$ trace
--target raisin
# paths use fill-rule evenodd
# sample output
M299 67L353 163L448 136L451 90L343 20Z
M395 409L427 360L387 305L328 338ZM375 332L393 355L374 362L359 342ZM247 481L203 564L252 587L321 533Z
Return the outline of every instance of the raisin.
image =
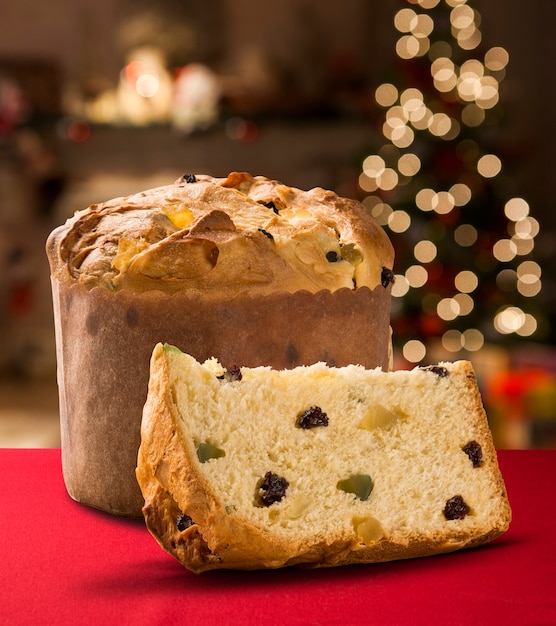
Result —
M472 440L463 447L462 449L467 455L471 461L474 468L481 467L483 460L482 449L480 444L476 441Z
M235 364L234 363L231 367L226 369L224 374L215 377L220 380L225 380L229 382L242 380L242 375L240 367Z
M429 371L430 371L435 374L439 377L441 378L445 377L449 375L449 373L448 369L442 366L436 365L432 365L434 366L428 366L423 368L424 370Z
M269 201L267 202L261 202L261 204L268 208L273 210L275 212L273 213L279 214L279 212L274 202L273 201Z
M470 512L470 508L461 495L457 495L447 500L444 510L444 517L448 520L464 519Z
M384 267L382 267L381 276L381 283L384 288L388 287L388 285L394 282L394 273L391 269Z
M327 415L319 406L312 406L297 417L297 426L303 429L310 429L316 427L324 426L324 427L328 426L329 420Z
M340 258L336 252L332 250L326 253L326 258L328 262L333 263L337 262L341 259Z
M258 228L259 233L260 232L272 241L274 241L274 239L273 235L264 229L262 228Z
M185 514L179 514L176 519L176 523L177 529L181 532L186 530L194 524L194 523L191 517Z
M195 174L187 173L182 176L183 180L187 183L196 183L197 181Z
M262 505L267 507L281 500L285 495L286 490L289 486L288 481L284 478L277 475L269 471L265 474L263 482L260 484L259 488L263 493L260 494L260 501Z

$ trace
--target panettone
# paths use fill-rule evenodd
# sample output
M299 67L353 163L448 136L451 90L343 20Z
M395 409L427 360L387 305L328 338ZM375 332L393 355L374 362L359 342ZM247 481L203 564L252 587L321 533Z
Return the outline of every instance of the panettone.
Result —
M407 371L366 370L359 365L333 369L322 363L280 371L268 367L225 369L213 359L203 365L171 346L158 344L153 353L148 397L144 410L137 474L145 499L144 513L148 528L164 549L194 572L218 568L257 569L291 565L330 566L424 556L479 545L493 539L507 529L512 515L471 363L463 361Z
M142 408L147 394L149 359L155 344L160 341L174 344L201 361L216 356L224 365L290 367L322 361L339 367L351 363L388 369L390 354L390 287L393 277L393 249L385 233L363 205L319 188L304 192L263 177L235 172L224 178L188 174L172 184L92 206L76 214L51 233L46 246L51 269L57 341L64 478L70 494L79 501L122 515L140 515L143 500L134 475Z

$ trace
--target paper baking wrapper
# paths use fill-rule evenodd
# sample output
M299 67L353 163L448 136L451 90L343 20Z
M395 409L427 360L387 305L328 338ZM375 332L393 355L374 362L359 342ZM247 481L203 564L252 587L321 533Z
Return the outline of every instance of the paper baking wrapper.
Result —
M144 503L135 476L142 412L147 393L151 352L157 342L171 343L201 362L215 356L226 367L233 365L253 367L267 365L281 369L323 361L332 366L352 364L388 369L390 338L390 288L325 291L314 294L305 291L254 297L244 296L226 300L190 292L167 295L160 292L132 293L128 291L112 292L101 287L88 290L77 284L69 286L53 278L52 283L56 330L63 475L68 492L75 500L118 515L139 517Z

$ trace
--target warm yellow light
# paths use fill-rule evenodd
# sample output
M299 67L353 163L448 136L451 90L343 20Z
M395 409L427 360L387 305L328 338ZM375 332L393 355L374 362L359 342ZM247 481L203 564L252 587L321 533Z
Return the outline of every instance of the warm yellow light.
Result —
M480 158L477 164L477 170L479 174L486 178L492 178L498 175L502 168L502 163L499 157L493 154L486 154Z
M437 313L440 318L446 321L452 321L457 318L460 313L460 306L458 302L453 298L443 298L438 302L437 309Z
M461 112L461 119L464 124L470 127L476 127L480 125L484 122L485 118L485 110L481 108L474 103L470 103L465 106Z
M399 148L406 148L410 146L414 140L414 131L410 127L406 126L401 126L392 130L391 136L391 140L393 144Z
M410 59L418 56L420 48L419 40L415 36L411 35L403 35L396 43L396 52L399 57L403 59Z
M434 21L429 15L421 13L417 15L417 19L412 21L411 26L411 31L416 37L421 38L427 37L433 31L434 27Z
M397 185L398 181L398 174L394 169L390 168L385 168L376 178L377 184L380 189L387 190L391 190Z
M489 109L494 107L499 102L499 88L498 81L492 76L483 76L479 81L480 87L476 99L476 104L483 109Z
M477 288L479 283L477 275L473 272L469 270L464 270L459 272L456 276L454 280L455 287L462 293L470 293Z
M450 20L453 27L459 29L459 30L467 28L474 23L474 19L475 15L473 9L467 5L463 4L453 8L450 14Z
M478 232L476 228L469 224L463 224L458 226L454 232L454 239L460 246L465 247L469 247L473 245L477 240L478 236Z
M477 329L470 328L464 331L462 335L463 345L464 349L471 351L478 351L483 347L484 343L484 337L482 333Z
M394 210L390 216L389 215L388 224L389 228L394 232L401 233L406 231L410 227L411 223L411 218L409 214L405 211L401 210Z
M453 198L455 206L463 206L469 202L472 196L471 190L466 184L462 183L457 183L450 187L449 192Z
M535 297L540 293L542 286L541 282L537 278L536 282L528 283L518 280L517 285L517 289L519 293L525 297Z
M396 87L392 84L388 83L384 83L377 88L375 92L375 99L377 103L381 106L386 107L392 106L396 102L398 98L398 91Z
M520 256L525 256L529 254L533 251L535 243L532 238L524 238L520 236L512 236L511 241L515 246L516 254Z
M507 218L515 222L523 219L528 216L529 212L529 204L523 198L515 197L506 202L504 208L504 212Z
M426 355L426 347L421 341L417 340L411 340L403 345L402 352L404 357L408 362L416 363L422 360Z
M375 179L368 176L363 172L360 172L358 179L358 184L361 189L366 192L370 192L377 191L378 187Z
M537 330L537 320L531 315L526 313L518 307L509 306L499 310L494 319L494 325L496 330L502 334L508 334L515 333L521 336L530 336Z
M408 292L410 287L408 282L404 275L396 275L394 282L392 286L391 295L394 297L404 297Z
M421 162L418 156L412 153L406 153L399 158L398 163L398 169L401 174L405 176L413 176L419 172L421 166Z
M540 225L536 219L531 217L527 217L519 220L515 224L515 232L516 236L523 238L533 238L537 236L540 229Z
M505 292L509 292L516 288L517 275L516 271L510 268L507 268L502 270L497 274L496 278L496 282L497 286L500 290Z
M531 277L536 280L540 278L542 271L540 265L534 261L528 260L529 261L524 261L518 265L517 270L517 275L519 276L520 280L524 280L526 282L531 282L531 279L525 279L526 276Z
M444 113L435 113L430 120L428 125L430 131L433 135L441 137L445 135L450 131L452 124L451 118Z
M509 61L509 56L508 51L501 47L494 47L486 52L485 57L485 66L492 71L499 71L505 68Z
M443 348L449 352L455 353L460 351L463 347L463 336L461 332L454 329L450 329L443 334L441 341Z
M419 265L413 265L408 268L405 273L406 278L410 287L415 288L419 288L426 284L428 277L428 272L423 266Z
M508 239L501 239L495 243L493 247L493 256L498 260L502 262L508 262L515 258L517 252L517 248L514 242Z
M403 33L407 33L411 32L413 28L417 25L418 18L417 13L413 10L409 8L403 8L396 13L394 17L394 25L397 30Z
M432 241L428 240L422 240L415 245L413 253L415 258L422 263L429 263L435 259L437 255L437 247Z
M415 200L417 207L423 211L433 211L433 200L436 196L436 192L432 189L428 188L424 188L419 191L416 195Z
M432 200L432 207L435 212L439 214L446 214L450 212L454 207L454 198L449 192L445 191L437 192Z
M368 177L372 178L376 178L384 172L386 165L384 159L377 155L368 155L363 162L363 171Z
M464 316L470 314L474 307L474 301L472 297L465 293L459 293L454 296L453 300L456 302L459 307L459 315Z

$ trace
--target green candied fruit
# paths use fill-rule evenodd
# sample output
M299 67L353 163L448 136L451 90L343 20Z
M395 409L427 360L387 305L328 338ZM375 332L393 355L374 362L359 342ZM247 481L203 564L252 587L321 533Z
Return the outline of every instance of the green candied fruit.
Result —
M337 488L347 493L351 493L361 500L366 501L369 497L373 488L373 482L370 476L365 474L354 474L348 478L338 481Z
M173 352L180 353L181 355L182 351L180 349L170 344L166 343L164 344L163 345L163 351L166 352Z
M198 459L200 463L204 463L212 459L220 458L225 456L225 451L214 444L209 442L200 442L197 447L197 453Z

